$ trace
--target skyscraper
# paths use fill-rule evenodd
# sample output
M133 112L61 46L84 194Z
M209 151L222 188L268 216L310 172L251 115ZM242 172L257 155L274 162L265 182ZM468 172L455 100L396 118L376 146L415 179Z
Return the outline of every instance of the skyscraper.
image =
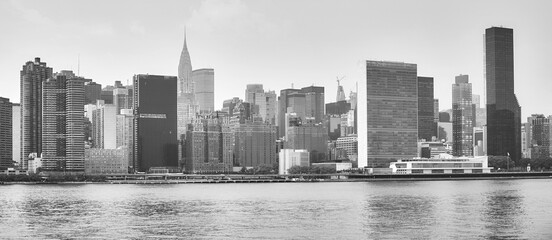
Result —
M192 71L192 77L194 85L194 92L196 101L199 108L200 112L214 112L214 69L198 69Z
M366 101L359 101L360 109L366 109L366 116L362 116L357 122L365 126L359 127L359 153L358 164L359 168L365 167L384 168L389 167L389 163L398 159L414 157L417 155L418 128L417 124L418 104L417 81L417 65L408 63L373 61L367 60L366 65L366 71L367 77L365 90Z
M46 63L40 61L40 58L36 57L34 62L28 61L20 72L21 79L20 86L21 116L21 167L26 170L27 166L27 160L30 153L35 153L40 154L42 150L41 143L42 145L42 82L52 77L53 72L51 68L47 67Z
M0 97L0 167L9 167L13 166L12 143L12 104L9 99Z
M161 167L171 169L178 168L177 117L177 92L173 90L177 87L177 78L172 76L144 75L134 75L134 108L135 123L134 127L135 135L134 139L135 159L133 166L135 166L135 170L142 172L148 171L153 167Z
M113 105L115 105L116 109L116 114L120 114L120 110L123 109L129 109L129 89L125 88L117 88L113 90Z
M494 156L509 156L515 161L521 158L521 109L514 91L514 60L513 37L513 30L508 28L492 27L485 30L486 85L487 109L487 154Z
M452 104L453 114L452 118L453 128L453 155L458 156L473 156L473 148L474 144L473 139L473 128L474 120L473 115L472 92L472 86L469 82L469 75L460 75L455 77L455 82L452 86Z
M280 91L280 96L278 102L278 122L279 137L283 137L286 133L285 124L285 113L296 113L301 119L305 120L305 118L312 118L316 123L320 123L323 119L325 106L324 101L324 87L312 86L308 87L305 87L301 89L284 89Z
M186 134L185 147L185 171L191 173L214 173L231 172L233 164L234 142L234 134L230 128L228 118L215 116L205 116L194 120L189 126Z
M105 104L97 103L96 109L92 111L92 134L93 144L94 148L111 149L117 148L116 137L117 107L112 104Z
M101 99L102 85L92 81L90 82L85 83L85 104L96 104L96 101L100 99Z
M21 159L21 106L19 103L16 103L12 104L12 158L13 160L20 163L20 166L22 166Z
M530 154L530 158L536 159L541 158L546 158L550 157L550 121L552 116L547 118L542 114L532 114L531 117L528 117L527 121L531 136L527 138L528 142L528 146Z
M189 52L187 47L186 36L185 36L183 48L181 53L180 60L178 68L177 93L177 120L178 138L180 139L186 132L187 125L188 125L199 111L199 107L196 102L195 95L195 91L194 84L192 76L192 66Z
M259 98L256 96L264 94L263 84L248 84L246 85L245 98L245 102L247 102L251 104L251 108L252 114L259 114L259 107L257 102L255 101Z
M418 77L418 139L424 139L427 141L431 141L432 137L437 135L437 124L434 120L434 79L431 77Z
M340 81L339 79L337 80L338 86L336 98L336 102L343 101L347 100L345 99L345 95L344 91L343 86L340 85Z
M57 75L56 78L51 78L43 82L42 109L42 167L44 171L56 171L84 173L84 104L85 100L84 91L84 79L75 77L68 78L64 75Z

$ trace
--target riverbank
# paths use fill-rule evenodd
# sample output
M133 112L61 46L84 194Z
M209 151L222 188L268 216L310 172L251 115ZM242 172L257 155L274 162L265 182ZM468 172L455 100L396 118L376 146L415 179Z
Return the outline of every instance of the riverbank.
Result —
M105 181L59 181L55 182L51 181L33 181L29 182L21 181L10 181L0 182L2 185L19 184L33 185L42 184L77 185L82 184L203 184L234 183L286 183L309 182L367 182L390 181L436 181L479 180L504 180L527 179L552 179L552 172L501 172L499 173L443 174L378 174L374 175L358 174L321 174L281 175L177 175L126 175L125 178L113 177L107 177ZM160 179L159 176L165 176Z

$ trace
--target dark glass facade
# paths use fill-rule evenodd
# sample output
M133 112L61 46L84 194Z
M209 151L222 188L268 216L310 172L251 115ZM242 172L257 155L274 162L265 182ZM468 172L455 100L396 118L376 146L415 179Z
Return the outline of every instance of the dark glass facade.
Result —
M486 79L487 115L487 154L494 156L505 156L509 155L514 161L521 158L521 110L514 91L514 60L513 37L513 30L507 28L494 27L486 29L485 36Z
M351 104L344 100L342 101L340 101L326 104L326 114L329 115L339 115L348 113L348 112L351 108Z
M437 135L437 124L434 120L434 79L431 77L418 77L418 139L424 139L427 141L431 141L432 137Z
M85 90L85 104L96 104L96 101L100 99L101 99L102 85L94 82L89 82L84 85Z
M12 150L12 104L9 99L0 97L0 167L13 167Z
M417 65L413 64L393 62L366 61L367 83L367 123L360 124L367 124L367 149L358 151L367 151L367 166L377 168L388 168L390 162L403 158L411 158L417 156L417 150L418 128L417 124L418 104L417 79Z
M173 76L143 75L134 75L134 96L135 130L135 137L134 141L135 149L135 162L136 170L142 172L148 171L153 167L161 167L174 168L178 167L177 121L177 93L175 90L177 87L177 78Z

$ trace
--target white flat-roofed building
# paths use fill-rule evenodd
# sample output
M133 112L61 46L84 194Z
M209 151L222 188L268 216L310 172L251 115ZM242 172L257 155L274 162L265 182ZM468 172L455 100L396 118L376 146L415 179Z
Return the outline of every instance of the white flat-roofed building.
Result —
M395 162L391 162L390 165L393 174L425 174L448 173L490 173L492 168L488 167L488 156L479 156L477 157L458 157L450 158L452 157L442 158L423 158L401 159Z

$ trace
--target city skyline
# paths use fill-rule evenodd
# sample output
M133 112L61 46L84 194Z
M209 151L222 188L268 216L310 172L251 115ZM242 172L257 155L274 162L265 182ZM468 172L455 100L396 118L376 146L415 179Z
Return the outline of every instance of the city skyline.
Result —
M116 80L130 83L134 74L142 73L176 75L186 25L188 46L195 68L214 68L217 72L215 83L215 109L221 109L223 100L242 96L246 84L262 83L266 90L279 90L296 86L324 86L327 92L325 102L333 102L337 91L336 77L346 76L341 82L347 94L365 78L362 65L366 59L411 62L418 64L418 75L435 77L435 97L440 100L440 110L451 109L450 88L455 76L462 74L470 75L474 93L485 99L484 78L483 30L494 25L515 29L514 48L516 91L522 110L522 117L533 113L552 114L546 106L548 95L546 91L552 84L546 80L547 57L552 51L552 47L545 43L552 41L552 30L542 27L544 22L552 22L552 16L546 15L547 3L543 1L536 4L510 3L500 5L498 11L489 11L498 1L470 4L441 3L435 1L388 3L379 4L378 8L389 9L398 4L411 12L400 10L388 16L375 11L370 2L352 2L337 5L335 1L312 2L302 1L291 5L266 1L193 1L156 5L163 14L155 19L134 14L149 10L150 2L140 1L129 4L124 1L114 3L110 9L97 9L101 4L63 2L8 1L0 3L1 22L8 23L0 25L6 37L0 40L0 70L6 74L0 96L9 98L11 102L19 102L17 72L23 62L38 56L57 72L68 69L104 85L111 84ZM317 8L309 10L309 18L303 19L300 13L314 4ZM68 24L65 19L75 14L80 16ZM544 100L537 101L532 95L542 95ZM64 11L63 15L49 14L55 11ZM391 19L379 25L377 19ZM131 11L122 11L122 7L129 7ZM109 14L116 13L122 16L113 17ZM471 16L467 20L457 16ZM31 28L35 31L19 31ZM97 13L107 17L98 18ZM122 19L131 13L132 17Z

